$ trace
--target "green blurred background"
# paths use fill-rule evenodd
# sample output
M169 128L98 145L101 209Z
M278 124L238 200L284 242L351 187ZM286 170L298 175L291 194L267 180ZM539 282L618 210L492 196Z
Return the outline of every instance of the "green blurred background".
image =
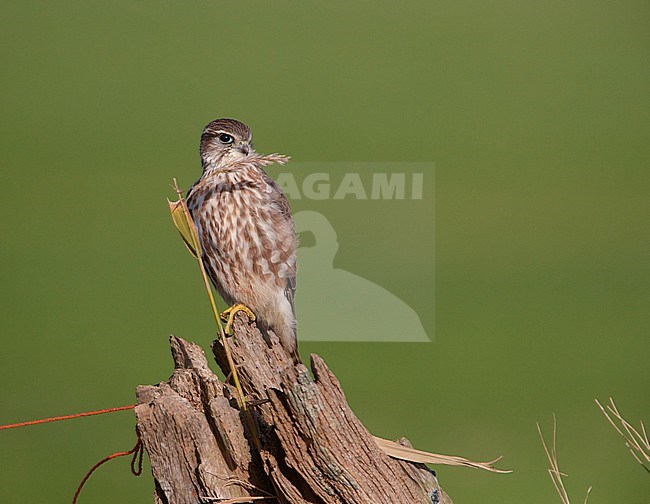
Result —
M252 125L258 151L290 153L296 161L435 161L435 285L420 279L434 268L433 230L391 221L386 206L362 207L352 216L331 206L341 246L336 265L383 285L418 310L426 326L436 325L433 344L304 343L301 354L320 353L338 376L356 413L374 434L391 438L406 434L418 448L484 460L503 453L501 467L516 469L512 475L495 475L467 469L436 467L442 484L457 503L557 503L534 425L538 419L550 435L553 411L558 415L560 463L574 500L581 503L587 486L594 486L589 502L648 503L650 481L593 404L594 398L615 397L622 412L634 420L648 419L648 306L650 301L649 94L647 2L481 2L169 2L32 2L4 1L2 25L2 206L0 262L2 284L1 423L133 403L136 384L162 382L172 372L166 337L170 332L208 346L214 329L195 266L170 225L165 202L174 175L186 188L200 173L196 147L202 126L217 116L235 116ZM130 448L135 441L132 412L0 432L0 501L4 503L68 502L86 469L108 453ZM141 478L131 477L126 459L104 466L89 482L80 503L151 502L152 482L148 469ZM435 308L423 304L435 288ZM304 200L295 209L311 209Z

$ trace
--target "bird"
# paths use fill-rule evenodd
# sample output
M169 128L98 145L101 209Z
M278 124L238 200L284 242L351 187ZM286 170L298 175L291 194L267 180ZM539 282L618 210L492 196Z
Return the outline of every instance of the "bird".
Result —
M264 329L271 329L287 352L298 359L295 310L297 233L288 200L277 183L264 171L264 167L272 163L285 164L289 158L280 154L260 155L253 149L251 128L236 119L222 118L208 123L201 133L200 150L202 174L187 192L186 202L198 235L205 270L218 293L230 307L220 314L226 323L226 333L231 334L235 313L242 311Z

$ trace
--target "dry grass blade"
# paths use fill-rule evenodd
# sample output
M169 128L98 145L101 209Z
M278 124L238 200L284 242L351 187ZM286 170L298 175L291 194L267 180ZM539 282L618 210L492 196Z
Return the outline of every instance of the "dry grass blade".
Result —
M598 400L594 400L609 422L620 435L625 439L625 443L630 452L637 462L650 474L650 443L643 422L640 420L640 430L635 429L631 424L627 422L619 412L612 398L609 398L610 403L604 407Z
M260 154L256 153L249 156L247 160L252 160L260 165L265 166L277 163L278 164L283 165L287 163L291 157L280 154L275 153L271 154Z
M232 357L229 345L208 277L202 258L201 246L197 231L182 192L179 187L176 179L173 178L173 187L178 197L178 202L168 202L173 222L181 235L186 246L195 258L199 266L203 282L218 329L219 338L222 343L235 387L237 391L237 400L241 409L244 413L247 424L257 449L262 450L256 427L246 401L244 392L240 382L237 370ZM269 162L277 161L283 156L275 155L280 157L274 157Z
M501 470L493 467L493 464L500 460L502 456L490 462L475 462L461 457L436 454L427 452L404 446L396 442L373 436L378 445L385 453L391 457L411 462L468 467L486 470L492 472L505 474L513 472L510 470Z
M189 226L182 199L174 202L168 199L167 201L173 222L180 234L187 248L194 257L198 259L198 250L199 246L195 228Z
M205 267L202 260L202 253L197 231L182 193L175 178L173 180L173 187L179 199L175 202L168 201L169 208L174 224L180 233L187 248L197 261L200 269L204 285L218 329L220 339L223 343L235 386L238 393L238 401L242 410L246 412L247 408L244 393L239 381L237 371L231 356L230 351L221 320L219 311L216 304ZM249 420L249 427L255 432L250 415L246 415Z
M548 472L554 486L563 504L570 504L570 500L563 481L563 477L568 476L560 471L559 466L557 452L557 421L554 413L553 418L553 429L552 444L550 450L544 438L539 422L537 422L537 430L549 464ZM584 502L586 504L592 487L589 487Z
M559 496L563 504L571 504L562 479L564 475L560 472L557 458L556 445L556 418L554 414L553 433L553 437L552 446L550 451L543 436L539 422L537 424L537 430L545 452L549 465L548 473Z

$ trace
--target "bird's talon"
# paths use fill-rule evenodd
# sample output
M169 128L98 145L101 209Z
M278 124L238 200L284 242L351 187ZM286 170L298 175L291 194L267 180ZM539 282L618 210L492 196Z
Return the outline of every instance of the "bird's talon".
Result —
M226 309L220 313L220 317L223 322L227 322L229 318L229 314L234 306L234 305Z
M222 320L226 322L225 331L226 335L232 335L232 327L235 317L238 312L244 312L251 321L256 321L256 316L249 308L242 304L235 304L222 312L220 316L221 316Z

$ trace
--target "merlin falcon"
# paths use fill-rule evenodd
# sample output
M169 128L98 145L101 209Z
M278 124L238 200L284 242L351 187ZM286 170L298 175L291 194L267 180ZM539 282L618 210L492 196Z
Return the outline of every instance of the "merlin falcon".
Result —
M200 151L203 172L200 178L188 191L187 204L196 227L202 250L202 259L209 277L219 294L230 307L221 314L227 322L226 333L230 332L234 315L239 311L244 311L263 328L272 330L289 353L297 356L296 326L294 300L296 285L296 260L297 238L293 219L287 199L277 184L266 174L263 167L273 163L284 164L289 158L277 154L261 155L252 150L250 127L236 120L223 118L212 121L204 129L201 136Z

